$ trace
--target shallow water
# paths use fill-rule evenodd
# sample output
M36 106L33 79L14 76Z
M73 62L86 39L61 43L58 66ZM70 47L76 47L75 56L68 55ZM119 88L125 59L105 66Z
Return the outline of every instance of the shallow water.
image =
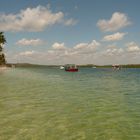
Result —
M108 68L104 69L81 68L79 72L72 73L63 71L58 68L40 67L30 67L28 68L15 68L0 72L0 140L140 140L140 69L123 69L118 71L114 71Z

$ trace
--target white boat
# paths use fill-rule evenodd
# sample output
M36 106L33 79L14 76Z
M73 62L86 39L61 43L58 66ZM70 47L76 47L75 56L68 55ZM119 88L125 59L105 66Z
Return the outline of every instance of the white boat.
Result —
M118 64L113 64L115 65L112 65L113 70L120 70L121 68L122 67Z
M60 68L62 71L65 67L64 66L60 66Z
M96 66L91 67L94 68L96 68Z

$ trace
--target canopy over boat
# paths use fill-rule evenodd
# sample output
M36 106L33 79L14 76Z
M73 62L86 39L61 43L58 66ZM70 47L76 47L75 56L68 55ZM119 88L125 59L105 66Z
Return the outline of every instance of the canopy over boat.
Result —
M65 71L76 72L78 71L78 69L76 65L74 64L66 64L65 67Z

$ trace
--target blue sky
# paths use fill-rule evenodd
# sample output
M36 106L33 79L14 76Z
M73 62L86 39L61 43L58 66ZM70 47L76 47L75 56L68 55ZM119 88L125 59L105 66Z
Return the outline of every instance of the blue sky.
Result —
M139 10L140 0L128 0L124 1L120 0L71 0L27 0L29 1L21 0L9 0L11 1L6 0L1 2L0 9L0 31L4 31L7 41L5 48L6 57L8 62L12 62L17 63L21 62L43 64L63 64L67 63L86 64L117 64L140 63L140 43L139 39L140 33L140 27L139 29L140 21L139 16L140 8Z

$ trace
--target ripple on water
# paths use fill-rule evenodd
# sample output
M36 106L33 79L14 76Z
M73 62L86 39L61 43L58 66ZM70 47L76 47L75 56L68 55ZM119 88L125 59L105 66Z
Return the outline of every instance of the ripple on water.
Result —
M96 69L83 68L77 73L68 73L55 68L41 67L35 67L31 68L19 68L8 70L3 73L0 73L0 121L0 140L32 139L41 140L66 140L104 140L140 140L140 101L139 103L140 95L140 78L139 80L140 73L140 69L130 69L118 71L113 71L110 69Z

